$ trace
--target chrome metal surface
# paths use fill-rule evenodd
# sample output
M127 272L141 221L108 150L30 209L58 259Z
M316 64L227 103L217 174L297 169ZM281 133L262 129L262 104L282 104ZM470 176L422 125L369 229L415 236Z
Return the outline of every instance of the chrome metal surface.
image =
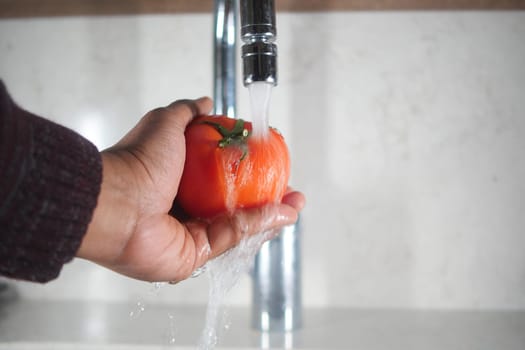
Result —
M226 115L232 118L236 116L236 50L237 16L236 0L215 0L214 5L214 94L214 113L219 114Z
M241 12L241 37L245 44L242 47L243 71L243 83L246 86L254 82L266 82L277 86L277 46L273 43L276 38L276 30L275 9L274 0L241 0L240 10Z
M241 14L241 36L244 42L249 42L253 40L264 41L273 41L276 36L276 21L274 0L241 0L240 8Z
M252 326L256 329L271 332L275 331L286 332L298 329L302 326L301 265L300 222L284 228L278 237L264 244L256 257L253 272Z
M277 46L274 44L261 41L255 41L242 46L243 76L243 82L245 87L254 82L266 82L277 86Z

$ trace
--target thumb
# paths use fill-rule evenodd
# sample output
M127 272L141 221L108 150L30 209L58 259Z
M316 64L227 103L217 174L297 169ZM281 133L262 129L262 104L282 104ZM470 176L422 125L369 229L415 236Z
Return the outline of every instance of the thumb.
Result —
M195 100L178 100L168 105L165 109L170 115L172 113L178 116L174 125L176 127L183 131L184 131L187 125L194 117L202 115L207 115L211 111L213 103L209 97L202 97Z
M160 138L166 138L163 144L172 140L174 136L183 135L186 127L195 116L206 114L211 110L212 104L212 100L206 96L195 100L178 100L165 107L156 108L144 115L137 125L126 134L113 148L118 148L133 147L139 144L152 142L157 143Z

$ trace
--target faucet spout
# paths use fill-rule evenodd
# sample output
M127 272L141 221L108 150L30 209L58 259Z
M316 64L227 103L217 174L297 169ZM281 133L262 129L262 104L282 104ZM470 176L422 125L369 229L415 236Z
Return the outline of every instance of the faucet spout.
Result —
M277 47L274 43L276 36L276 32L275 9L274 0L240 0L241 24L241 37L244 43L242 47L243 75L243 82L245 87L254 82L265 82L273 85L277 85Z

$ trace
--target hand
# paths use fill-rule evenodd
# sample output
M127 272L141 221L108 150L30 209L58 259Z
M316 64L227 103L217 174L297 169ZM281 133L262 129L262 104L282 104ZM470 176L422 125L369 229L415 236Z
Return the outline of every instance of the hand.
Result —
M135 127L117 144L101 153L103 165L103 179L97 207L77 255L128 276L146 281L179 281L189 277L194 270L237 244L243 237L265 231L273 230L295 222L304 204L304 197L300 192L289 191L280 203L247 210L238 210L232 215L220 216L209 222L193 219L183 222L169 214L175 198L183 169L185 157L185 147L184 130L193 117L209 113L213 103L208 97L195 100L185 100L177 101L164 108L159 108L147 113Z

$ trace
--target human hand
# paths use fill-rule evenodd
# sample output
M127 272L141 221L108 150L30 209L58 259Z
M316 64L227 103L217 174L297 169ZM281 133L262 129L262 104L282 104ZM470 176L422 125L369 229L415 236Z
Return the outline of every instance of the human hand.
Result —
M185 154L184 130L193 117L209 113L213 103L208 97L195 100L185 100L177 101L164 108L159 108L147 113L135 127L117 144L101 153L103 165L103 179L97 207L77 255L128 276L146 281L178 281L188 278L194 270L237 244L243 237L266 231L274 231L283 226L294 223L304 204L304 197L300 192L290 191L285 195L281 203L266 205L258 208L239 210L231 215L220 216L208 222L195 219L182 221L169 214L175 198L184 166Z

